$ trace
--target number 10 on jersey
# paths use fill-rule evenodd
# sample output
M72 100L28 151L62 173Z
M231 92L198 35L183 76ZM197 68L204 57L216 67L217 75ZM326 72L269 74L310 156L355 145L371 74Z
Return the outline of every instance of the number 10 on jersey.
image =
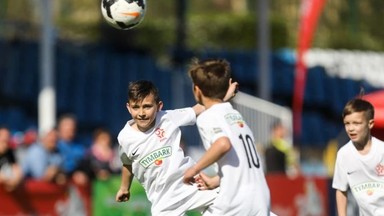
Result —
M259 158L253 141L251 137L247 134L243 137L242 133L240 136L239 134L239 139L242 141L246 154L249 167L250 168L254 167L259 168L260 166Z

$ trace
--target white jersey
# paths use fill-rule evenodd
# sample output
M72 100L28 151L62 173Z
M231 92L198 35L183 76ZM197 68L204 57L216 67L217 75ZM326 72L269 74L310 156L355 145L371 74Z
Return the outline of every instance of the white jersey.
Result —
M211 207L211 211L203 215L247 216L260 215L264 216L269 215L270 205L270 198L269 189L264 174L260 157L256 151L253 134L239 112L233 108L231 104L227 102L214 105L199 115L197 119L197 126L205 148L209 149L216 140L221 137L229 137L232 147L217 163L218 167L218 173L221 178L219 195Z
M355 199L358 204L360 212L360 215L384 215L384 142L372 137L371 144L371 148L368 154L362 155L359 153L351 141L350 141L339 150L337 154L335 169L333 180L333 188L342 191L346 191L350 188Z
M141 132L131 127L133 120L128 121L124 128L120 132L118 136L118 140L120 147L120 153L123 164L132 165L132 171L134 175L145 189L147 196L152 205L151 209L152 215L183 215L188 210L207 206L212 203L217 194L215 191L199 191L196 186L188 185L183 183L183 176L186 169L194 165L194 161L189 157L185 157L183 151L180 147L181 132L179 126L191 125L195 123L196 119L195 113L192 108L184 108L184 109L161 111L157 113L155 126L151 129L145 132Z

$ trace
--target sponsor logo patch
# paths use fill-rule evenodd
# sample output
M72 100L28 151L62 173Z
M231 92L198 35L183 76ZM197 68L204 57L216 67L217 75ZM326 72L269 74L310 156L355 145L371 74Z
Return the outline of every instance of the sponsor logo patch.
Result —
M158 166L162 165L163 159L168 157L172 155L172 149L170 146L166 146L166 147L161 148L154 151L143 157L139 162L142 166L146 168L153 164L157 165Z
M226 115L225 114L225 119L229 125L233 125L236 124L240 127L243 127L244 125L244 121L241 115L237 113L230 113Z

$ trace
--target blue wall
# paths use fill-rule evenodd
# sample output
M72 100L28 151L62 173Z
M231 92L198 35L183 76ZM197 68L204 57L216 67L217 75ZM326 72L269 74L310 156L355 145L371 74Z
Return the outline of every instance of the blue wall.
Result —
M172 101L173 91L183 91L185 106L190 106L194 104L190 87L179 89L171 85L173 74L185 72L185 68L160 67L150 55L135 53L124 53L112 50L102 46L81 46L60 42L56 45L56 62L55 66L56 76L57 110L58 114L69 112L75 113L80 123L80 132L88 133L98 126L103 126L109 128L115 136L121 128L130 117L125 108L127 89L128 82L140 79L152 80L160 90L162 99L165 103L165 108L175 108L176 101ZM38 73L39 69L39 46L33 42L12 42L0 41L0 124L5 124L13 130L24 130L28 127L37 125L37 99L39 87ZM337 136L342 128L340 114L345 103L360 92L360 87L364 87L367 93L376 90L365 82L328 77L322 67L309 68L304 103L303 126L303 134L299 141L303 145L313 145L324 146L328 140ZM240 90L257 96L257 84L258 77L257 52L206 52L196 55L200 58L213 57L223 57L230 61L233 68L233 76L240 84ZM271 55L271 72L272 102L285 106L290 107L292 99L294 59L285 53L277 52Z

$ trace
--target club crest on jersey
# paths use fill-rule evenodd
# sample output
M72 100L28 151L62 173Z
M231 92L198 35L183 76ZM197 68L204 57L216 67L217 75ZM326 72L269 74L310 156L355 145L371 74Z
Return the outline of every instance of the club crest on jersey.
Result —
M155 133L155 134L160 140L160 142L166 139L165 134L165 130L161 128L156 128Z
M146 168L153 164L154 164L157 166L161 166L164 158L166 158L172 155L172 149L170 146L166 146L166 147L161 148L154 151L148 154L142 158L139 162L144 168Z
M229 125L233 125L236 124L240 127L244 127L244 121L241 115L237 113L230 113L226 115L225 114L225 119Z
M376 172L378 176L384 176L384 165L379 163L375 168Z

